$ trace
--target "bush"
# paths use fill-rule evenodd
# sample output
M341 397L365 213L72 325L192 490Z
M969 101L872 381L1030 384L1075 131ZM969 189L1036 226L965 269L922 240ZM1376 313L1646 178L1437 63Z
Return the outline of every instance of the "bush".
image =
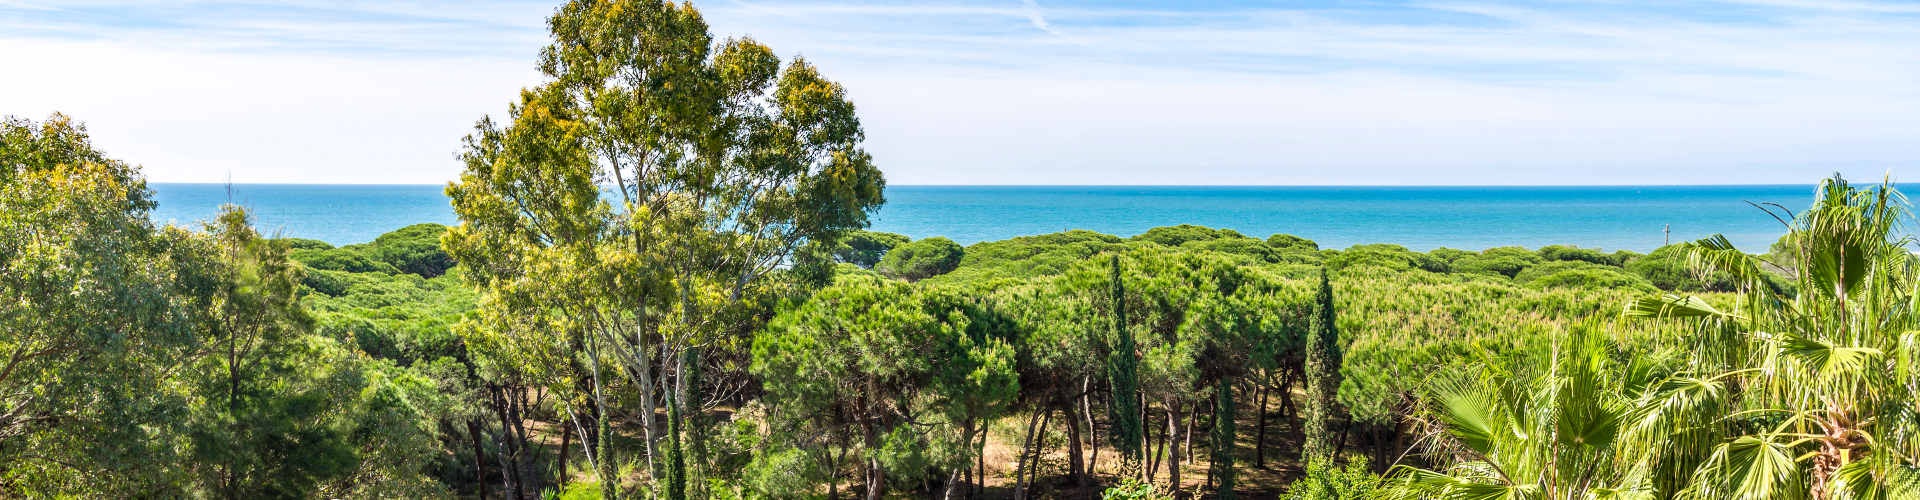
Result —
M1171 499L1171 496L1160 493L1153 484L1142 482L1135 478L1128 477L1118 484L1103 491L1101 496L1102 500L1160 500Z
M1465 258L1477 256L1477 253L1464 250L1442 247L1427 252L1429 255L1435 258L1449 263L1453 263Z
M1652 292L1657 289L1643 278L1610 268L1588 268L1561 271L1540 276L1524 283L1528 286L1538 288L1570 288L1586 290L1621 289L1638 289L1644 292Z
M1006 277L1019 278L1058 274L1094 255L1124 248L1126 241L1116 236L1085 230L1072 230L1058 233L1019 237L998 241L977 243L964 250L961 272L976 277Z
M839 241L834 250L834 256L837 261L856 265L862 268L870 269L880 262L886 253L895 247L910 241L908 236L893 233L858 230L848 234Z
M1535 264L1526 260L1506 255L1490 257L1476 254L1466 256L1452 262L1450 266L1451 272L1459 273L1494 275L1513 278Z
M1706 276L1699 276L1689 268L1687 250L1677 245L1668 245L1655 250L1645 256L1627 263L1626 270L1643 278L1661 290L1691 292L1718 292L1731 291L1736 288L1734 281L1731 277L1723 273L1716 273Z
M1527 283L1545 276L1566 271L1581 270L1604 270L1618 272L1624 271L1616 267L1576 260L1574 261L1554 261L1533 266L1514 276L1516 282Z
M391 274L398 273L398 269L388 263L369 257L358 247L349 246L339 248L319 250L294 250L289 257L311 269L340 271L357 273L376 272Z
M375 281L372 277L351 272L327 269L308 269L302 278L302 283L306 286L321 294L338 297L347 294L349 289L355 285Z
M1198 241L1190 241L1181 248L1247 256L1265 262L1279 262L1279 252L1262 241L1249 238L1230 238Z
M287 243L290 249L297 250L323 250L335 248L330 244L320 240L301 238L280 238L277 240Z
M964 249L952 240L942 237L932 237L911 242L895 247L884 256L875 269L887 276L915 281L947 273L957 268L964 255Z
M366 247L368 255L390 265L399 271L431 278L444 273L456 263L441 247L440 239L448 227L439 224L425 223L412 225L382 235Z
M1539 249L1538 253L1540 257L1548 261L1579 261L1614 266L1619 266L1623 262L1615 259L1615 255L1602 254L1598 249L1588 249L1565 245L1550 245Z
M1434 272L1445 272L1449 269L1447 263L1426 254L1411 251L1401 245L1387 244L1355 245L1343 251L1332 252L1325 260L1325 265L1334 270L1340 270L1350 267L1369 265L1395 270L1419 269Z
M1189 242L1232 238L1236 239L1249 237L1230 229L1215 229L1197 225L1183 224L1176 226L1167 226L1153 228L1132 238L1136 241L1148 241L1168 246L1181 246Z
M1357 458L1351 460L1343 467L1334 467L1325 462L1316 462L1308 465L1305 476L1290 484L1286 493L1280 497L1284 500L1348 500L1374 498L1380 489L1381 478L1371 472L1365 459Z
M1292 235L1286 234L1275 234L1268 237L1266 241L1267 245L1276 249L1292 249L1319 250L1319 246L1315 241Z

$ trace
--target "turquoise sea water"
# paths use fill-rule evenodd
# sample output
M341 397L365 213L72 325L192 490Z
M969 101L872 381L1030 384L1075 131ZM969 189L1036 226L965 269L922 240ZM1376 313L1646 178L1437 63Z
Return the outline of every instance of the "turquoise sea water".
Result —
M1325 248L1341 248L1360 243L1395 243L1419 250L1441 247L1480 249L1494 246L1562 244L1647 251L1664 243L1663 227L1670 224L1674 242L1723 232L1744 250L1759 252L1784 232L1778 223L1746 202L1776 202L1798 211L1812 203L1813 187L1804 185L1750 185L1742 186L1548 187L1287 187L895 186L887 188L888 203L873 217L873 229L919 237L946 236L963 244L1083 228L1127 237L1157 226L1186 223L1234 229L1257 238L1284 232L1316 240ZM441 185L234 185L230 199L227 186L214 184L153 184L159 206L152 216L159 222L191 223L209 218L228 199L252 209L262 231L344 244L368 241L387 231L418 222L455 223Z

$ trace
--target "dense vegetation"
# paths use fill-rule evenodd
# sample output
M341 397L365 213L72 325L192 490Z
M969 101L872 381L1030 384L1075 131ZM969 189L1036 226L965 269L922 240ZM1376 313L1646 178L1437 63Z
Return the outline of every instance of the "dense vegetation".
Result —
M1124 237L1078 230L971 244L862 230L885 189L845 91L803 60L783 62L752 39L712 40L697 11L681 3L571 1L548 22L555 41L540 57L545 82L522 93L504 122L480 121L462 153L466 171L447 188L461 224L408 226L355 246L258 235L239 206L198 228L156 227L147 217L154 204L137 169L94 149L82 127L66 117L0 122L0 497L163 497L810 498L814 497L1211 498L1913 498L1920 495L1916 296L1920 266L1902 229L1912 218L1896 189L1826 181L1812 209L1782 216L1789 233L1764 254L1746 254L1716 237L1644 253L1563 247L1415 251L1386 243L1325 250L1309 239L1181 225Z

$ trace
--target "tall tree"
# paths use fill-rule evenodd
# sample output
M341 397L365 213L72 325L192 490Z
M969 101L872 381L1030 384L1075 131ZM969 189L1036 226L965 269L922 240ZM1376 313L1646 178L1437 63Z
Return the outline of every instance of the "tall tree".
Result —
M1326 270L1322 268L1319 278L1320 283L1314 297L1309 319L1310 323L1306 347L1307 409L1304 416L1306 441L1303 456L1307 462L1330 461L1337 451L1331 429L1337 410L1336 396L1341 380L1340 372L1343 354L1336 323L1335 308L1331 285Z
M195 324L204 355L192 364L194 387L190 418L194 457L211 469L201 474L206 488L230 499L310 495L323 481L351 472L358 459L333 417L358 389L357 375L330 360L333 344L307 342L312 320L300 303L300 270L289 258L285 242L261 238L252 228L246 211L230 205L177 257L198 260L180 267L187 277L182 304Z
M94 149L83 125L58 113L39 123L10 117L0 122L0 496L106 496L182 494L178 450L163 444L162 437L178 431L177 416L182 404L167 387L162 367L181 363L194 348L190 327L172 308L174 269L166 238L161 238L147 217L154 204L138 169Z
M1137 368L1139 357L1132 333L1128 327L1126 305L1126 290L1122 279L1120 256L1115 254L1111 259L1110 274L1110 312L1113 321L1108 331L1109 349L1107 356L1107 376L1110 389L1109 417L1113 430L1111 434L1114 446L1126 461L1138 463L1142 460L1143 427Z
M1689 465L1662 470L1655 485L1688 498L1914 498L1920 494L1920 425L1912 416L1912 397L1920 382L1920 349L1915 284L1920 282L1920 261L1911 252L1913 218L1906 199L1891 182L1868 188L1855 187L1837 175L1822 182L1812 207L1798 214L1770 211L1789 231L1779 255L1792 256L1770 264L1737 249L1720 235L1684 245L1696 273L1724 273L1734 278L1738 296L1731 311L1697 297L1673 295L1640 298L1627 304L1629 315L1677 320L1695 327L1680 346L1694 355L1688 366L1642 397L1626 437L1664 462ZM1784 267L1797 285L1786 291L1769 283L1768 266ZM1723 417L1729 414L1765 416L1765 426Z
M844 89L802 59L783 65L770 49L748 38L715 43L699 13L687 4L655 0L577 0L561 6L548 23L553 42L541 51L540 68L548 81L524 92L504 128L483 119L466 147L467 174L448 190L464 223L447 237L457 259L475 269L481 286L505 292L535 274L581 285L557 302L497 301L502 312L556 314L566 319L571 357L584 360L597 421L610 413L601 359L612 361L637 396L648 462L670 498L683 497L686 480L657 444L664 438L667 449L684 449L682 432L698 432L684 420L710 402L689 375L712 348L742 350L738 307L801 247L865 226L867 213L882 201L883 178L861 146L865 135ZM553 261L527 259L536 253L566 253L565 266L536 273ZM608 497L614 494L610 460L589 454L600 466ZM670 422L664 433L654 421L654 408L665 406ZM600 423L594 440L606 446L607 425Z

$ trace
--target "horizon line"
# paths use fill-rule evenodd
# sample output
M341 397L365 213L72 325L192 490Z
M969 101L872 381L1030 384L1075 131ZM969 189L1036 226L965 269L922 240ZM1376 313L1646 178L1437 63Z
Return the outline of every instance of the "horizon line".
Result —
M1015 188L1570 188L1593 187L1804 187L1818 186L1814 183L1726 183L1720 184L1696 183L1636 184L1612 183L1575 184L890 184L885 187L981 188L986 187ZM326 183L304 182L176 182L147 180L149 185L244 186L385 187L421 187L432 186L443 187L452 181L445 183ZM1907 184L1894 181L1894 185Z

